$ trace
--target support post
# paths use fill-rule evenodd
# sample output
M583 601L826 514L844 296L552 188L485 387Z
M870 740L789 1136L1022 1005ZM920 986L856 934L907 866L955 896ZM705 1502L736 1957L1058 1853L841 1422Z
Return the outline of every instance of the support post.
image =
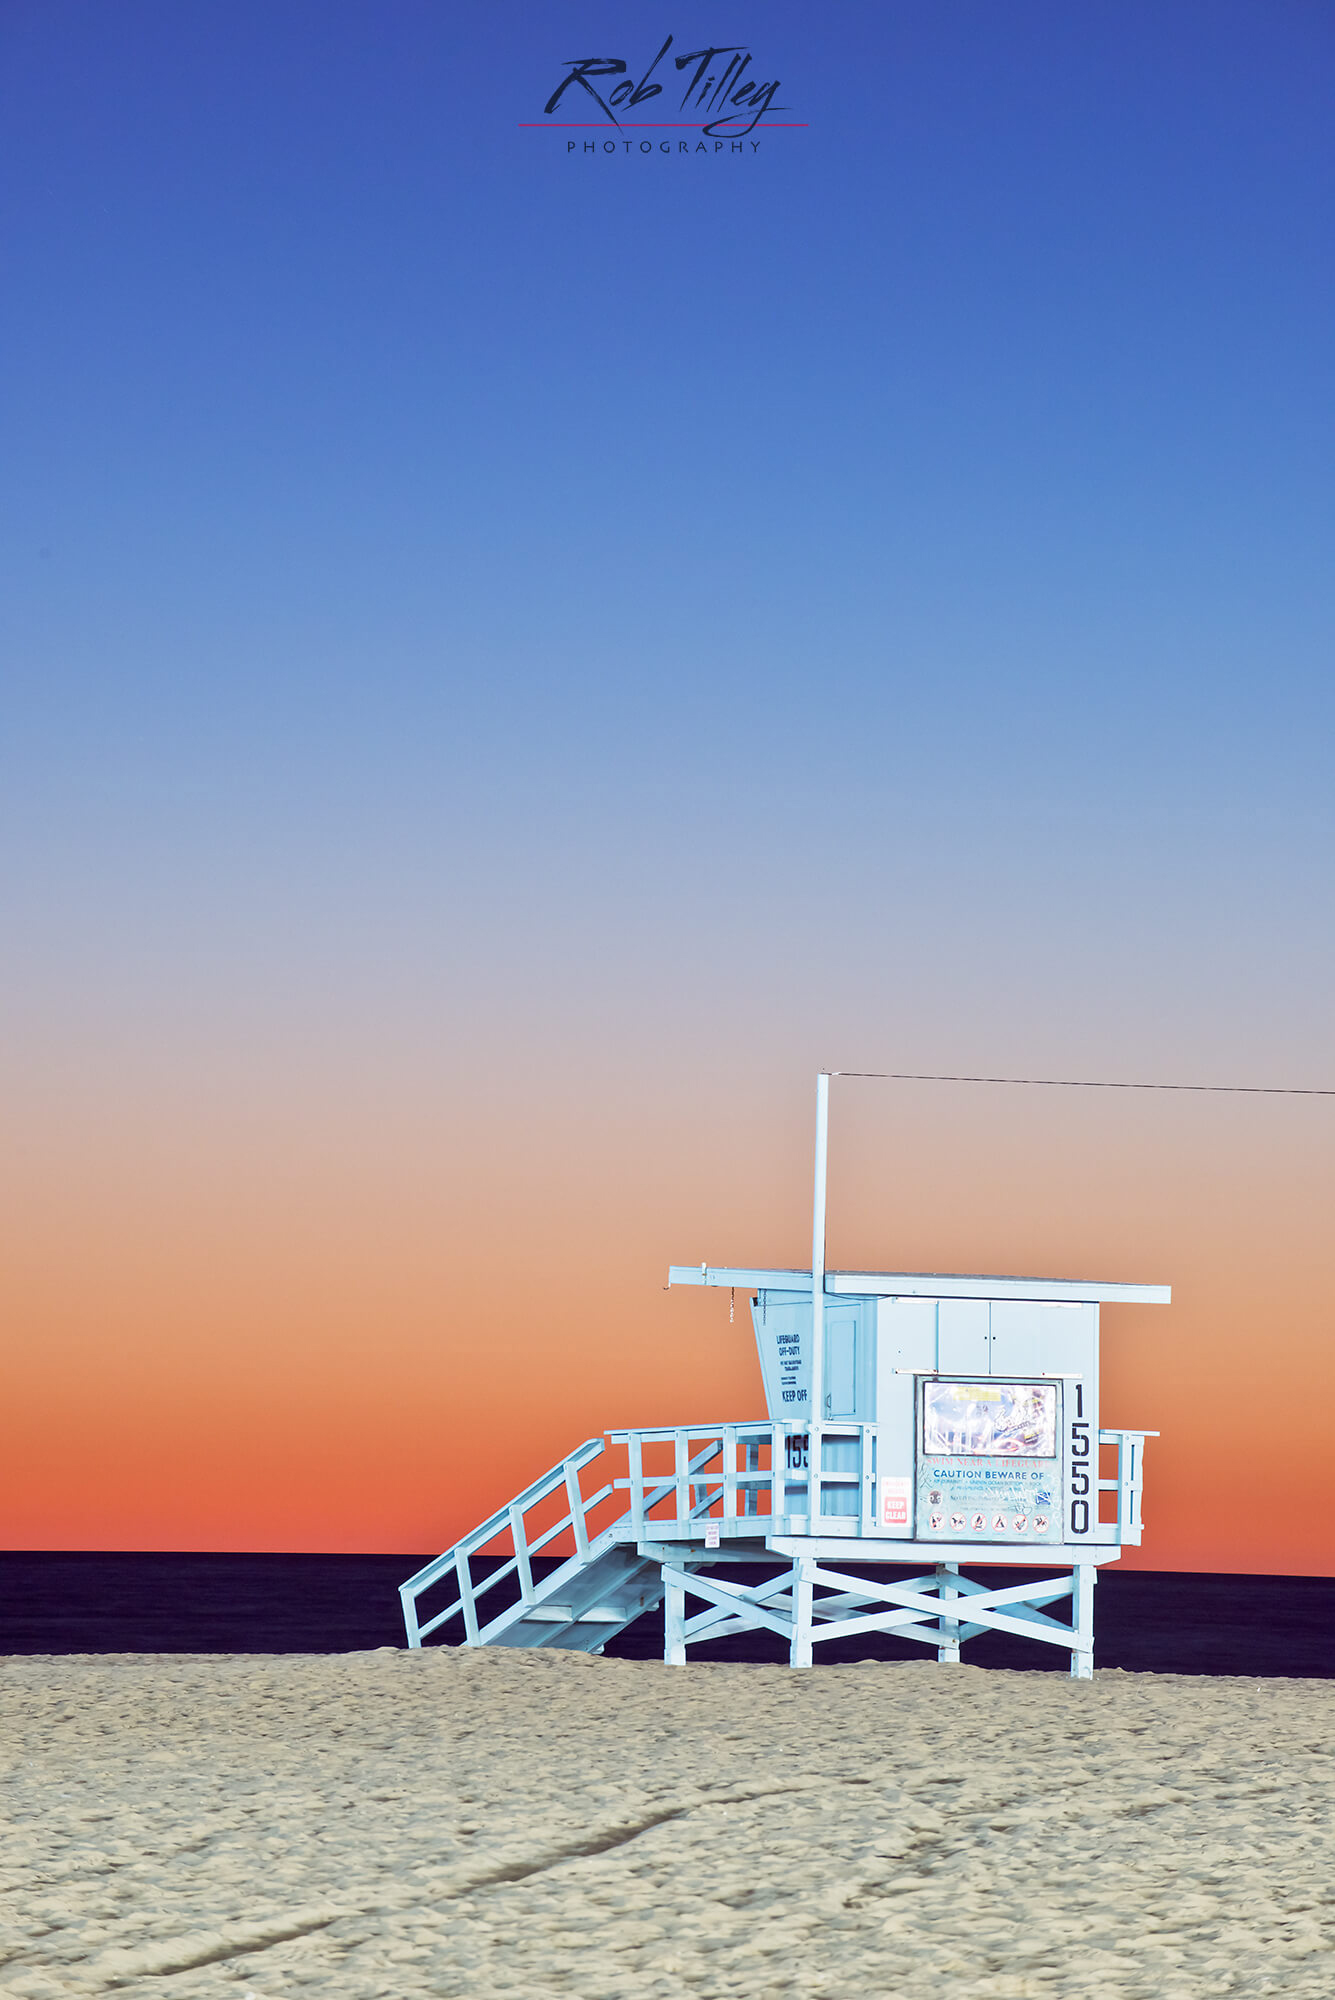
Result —
M751 1435L746 1441L746 1473L754 1475L760 1472L760 1438ZM749 1517L760 1516L759 1487L748 1483L744 1490L743 1514Z
M792 1577L792 1635L790 1647L790 1667L795 1668L808 1668L812 1666L813 1582L814 1558L800 1557L794 1563Z
M685 1591L680 1584L668 1582L665 1589L664 1606L665 1637L664 1642L664 1662L670 1665L684 1665L686 1661L685 1614Z
M937 1658L939 1663L959 1664L961 1657L958 1619L946 1615L944 1605L953 1604L959 1595L957 1584L959 1572L957 1563L949 1562L937 1565L938 1594L944 1606L939 1623L939 1639Z
M1094 1669L1094 1590L1097 1571L1093 1564L1078 1564L1074 1568L1072 1608L1072 1624L1080 1645L1071 1651L1071 1677L1082 1680L1093 1680Z
M814 1428L824 1416L825 1262L827 1185L829 1074L822 1072L817 1076L812 1263L812 1348L809 1375L808 1424L812 1431L808 1460L808 1508L809 1532L813 1533L821 1511L819 1451L816 1447Z

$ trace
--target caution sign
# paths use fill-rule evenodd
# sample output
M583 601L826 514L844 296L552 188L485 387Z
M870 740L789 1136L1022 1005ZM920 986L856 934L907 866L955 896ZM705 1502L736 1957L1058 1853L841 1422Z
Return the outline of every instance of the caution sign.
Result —
M919 1432L915 1488L914 1537L919 1541L1058 1543L1061 1538L1061 1516L1054 1503L1060 1484L1064 1390L1061 1381L950 1380L920 1377L918 1393Z

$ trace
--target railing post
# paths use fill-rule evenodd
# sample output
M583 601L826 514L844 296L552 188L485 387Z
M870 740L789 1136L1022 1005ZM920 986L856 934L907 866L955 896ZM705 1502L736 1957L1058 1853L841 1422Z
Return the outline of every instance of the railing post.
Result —
M755 1436L748 1436L746 1443L746 1470L748 1474L758 1474L760 1470L760 1438ZM744 1490L743 1513L749 1517L760 1516L759 1488L756 1484L748 1483Z
M734 1521L737 1517L737 1426L725 1426L723 1433L723 1517L725 1521Z
M787 1514L787 1494L786 1490L787 1470L787 1431L783 1423L771 1423L771 1466L770 1470L771 1520Z
M581 1558L588 1558L589 1545L582 1492L579 1483L578 1470L567 1460L564 1466L564 1480L569 1502L570 1516L577 1551Z
M527 1607L535 1602L530 1559L522 1510L516 1502L510 1502L508 1509L517 1573L520 1585L522 1600Z
M689 1438L685 1431L679 1429L674 1432L676 1491L676 1505L678 1522L683 1525L689 1521L691 1508L690 1491L688 1476L690 1463Z
M628 1475L630 1486L630 1504L633 1529L637 1540L643 1539L645 1532L645 1497L642 1462L643 1454L641 1436L633 1431L627 1438Z
M468 1555L461 1546L456 1552L455 1566L459 1587L466 1633L466 1643L475 1645L478 1639L479 1629Z

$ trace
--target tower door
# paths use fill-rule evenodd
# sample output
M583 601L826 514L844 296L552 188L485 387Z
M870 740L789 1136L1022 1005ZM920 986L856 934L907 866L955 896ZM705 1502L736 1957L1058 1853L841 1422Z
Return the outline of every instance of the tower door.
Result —
M832 1310L827 1308L825 1320L824 1391L824 1416L828 1418L853 1417L857 1415L858 1393L858 1310L843 1308Z

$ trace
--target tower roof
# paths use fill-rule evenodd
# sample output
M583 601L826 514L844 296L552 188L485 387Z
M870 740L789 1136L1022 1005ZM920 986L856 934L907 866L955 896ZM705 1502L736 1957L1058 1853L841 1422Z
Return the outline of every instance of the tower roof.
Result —
M1111 1303L1170 1304L1171 1286L1104 1281L974 1274L826 1271L824 1289L826 1297L868 1297L875 1296L938 1299L1018 1300L1047 1303ZM716 1267L701 1265L669 1267L669 1284L772 1291L811 1292L811 1270Z

